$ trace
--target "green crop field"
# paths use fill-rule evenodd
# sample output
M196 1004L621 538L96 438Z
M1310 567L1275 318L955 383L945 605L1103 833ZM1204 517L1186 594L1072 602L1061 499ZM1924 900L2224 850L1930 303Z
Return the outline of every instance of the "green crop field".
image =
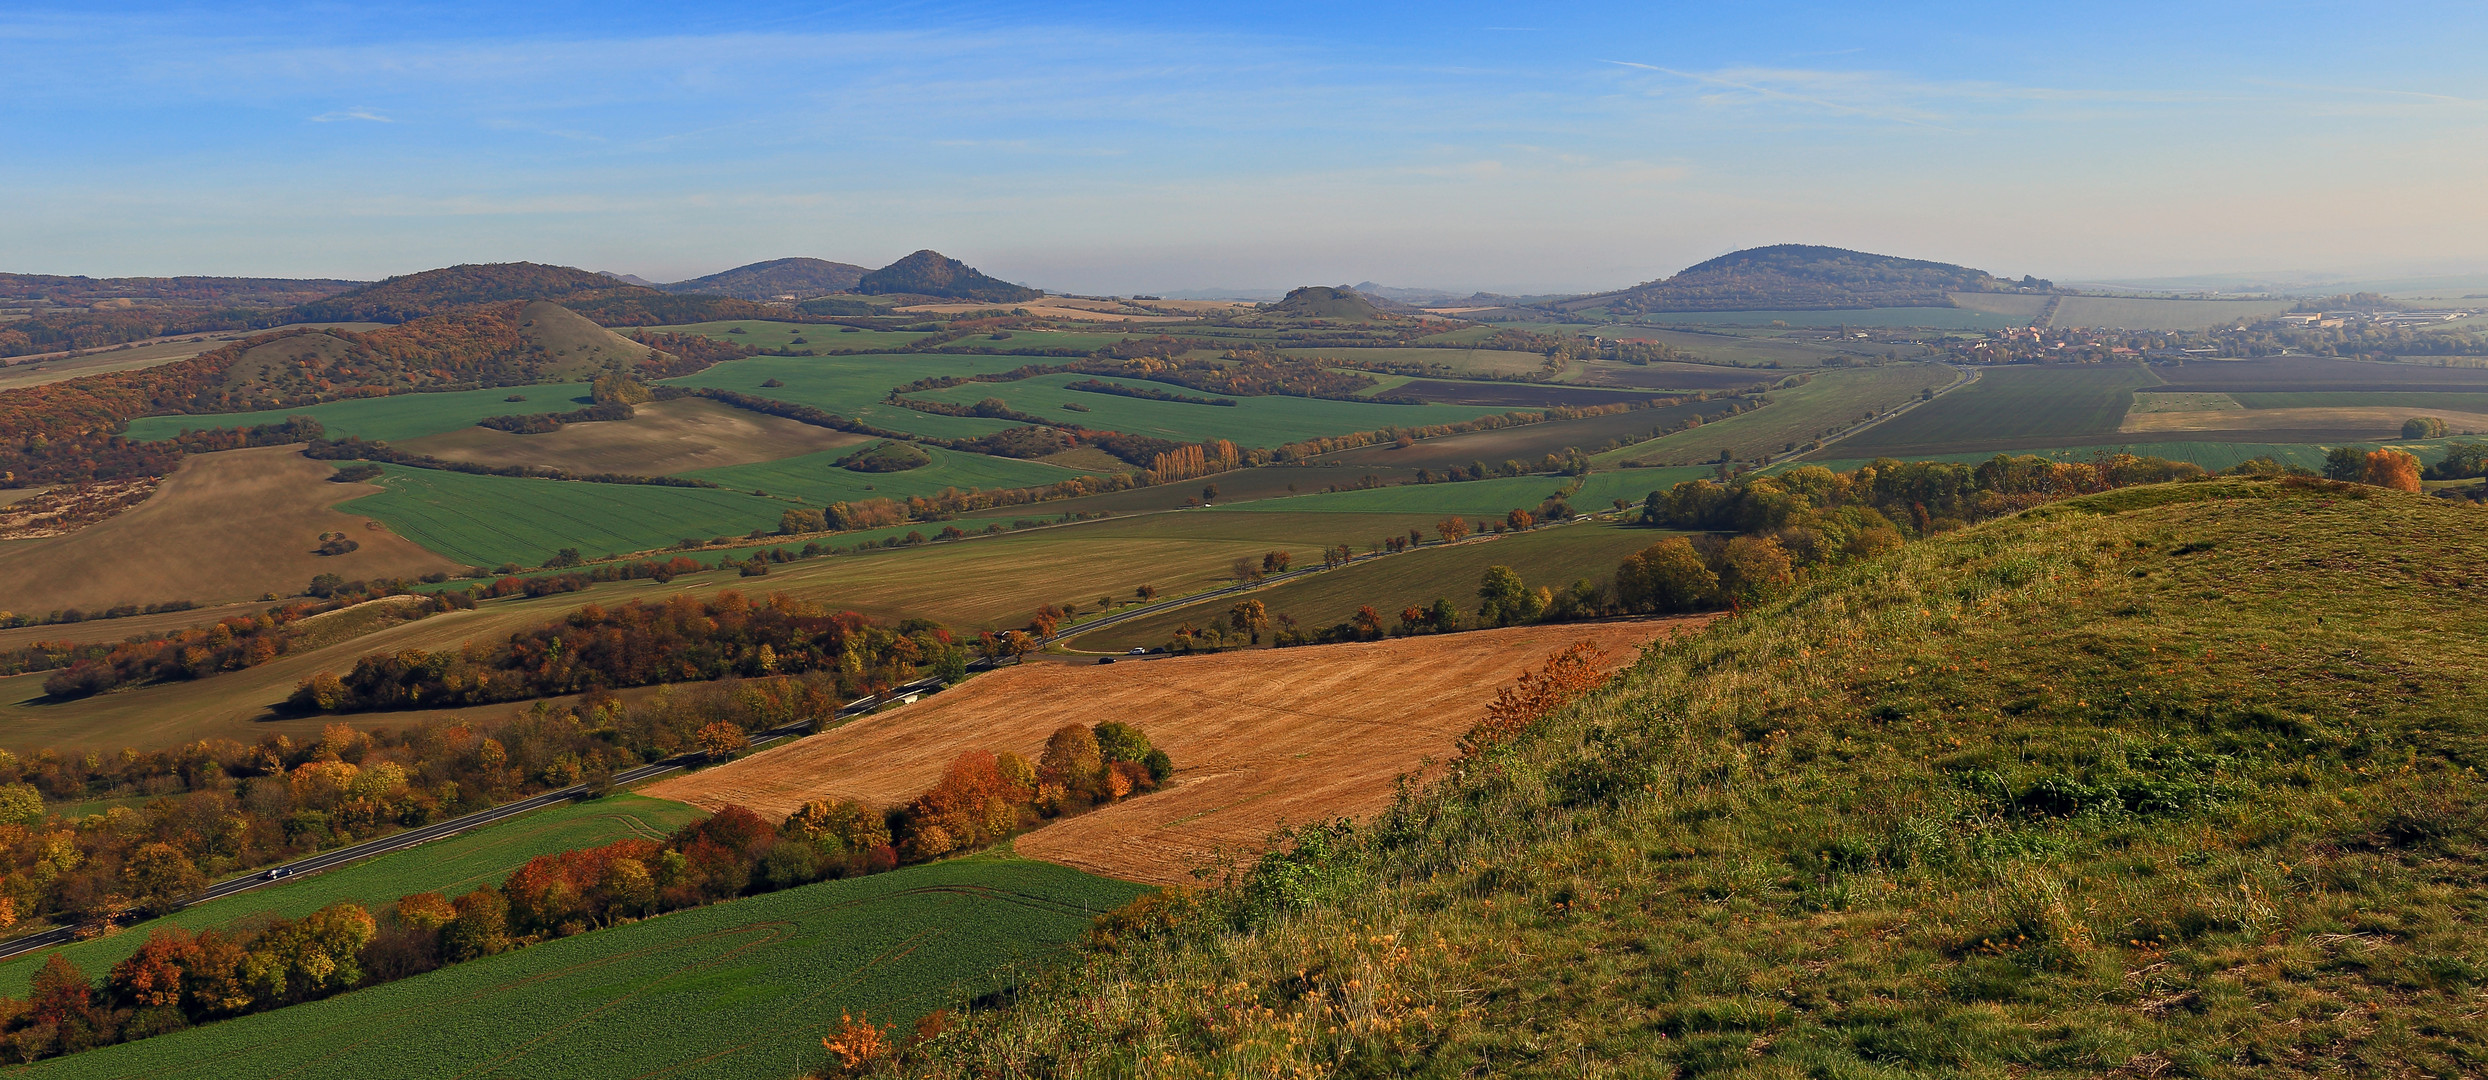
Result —
M891 388L923 378L1001 372L1034 363L1050 362L1042 358L911 354L825 357L755 357L718 364L698 373L670 381L674 385L713 387L810 406L891 429L932 436L972 438L1015 426L1011 421L933 415L883 403ZM764 388L761 384L774 378L784 385ZM985 394L966 397L970 402Z
M1885 308L1818 310L1765 310L1681 312L1653 312L1634 316L1636 323L1653 325L1716 326L1768 326L1779 322L1791 327L1816 327L1972 329L1998 329L2027 324L2027 319L2000 313L1948 307Z
M646 328L653 332L695 334L726 342L767 350L793 349L810 350L896 349L909 345L930 335L923 331L874 331L831 324L810 324L755 320L729 320ZM806 345L793 345L793 338L806 338Z
M2139 330L2201 330L2268 316L2289 309L2291 301L2195 300L2070 296L2064 297L2049 325L2057 327L2112 327Z
M1233 407L1160 401L1064 389L1087 375L1050 375L1008 383L975 383L921 394L924 399L966 403L995 397L1015 409L1040 416L1061 417L1086 427L1185 441L1225 438L1244 446L1274 446L1303 439L1392 427L1452 423L1508 410L1502 408L1429 404L1404 405L1278 396L1233 398L1239 403ZM1216 396L1153 382L1147 388L1200 397ZM1065 403L1088 408L1086 414L1064 410Z
M1454 375L1522 375L1541 370L1546 357L1535 352L1482 349L1400 348L1292 348L1283 351L1292 356L1326 359L1358 363L1419 364L1440 368Z
M1788 445L1812 441L1918 397L1922 391L1944 387L1956 379L1954 370L1937 364L1910 363L1860 369L1836 369L1819 372L1806 385L1771 392L1769 405L1693 429L1596 455L1594 460L1604 465L1632 459L1658 464L1689 465L1715 460L1723 449L1741 460L1787 452Z
M1887 349L1896 350L1904 359L1924 352L1917 346L1892 346L1869 342L1841 342L1821 333L1804 333L1779 330L1741 330L1730 328L1675 330L1629 325L1601 328L1602 336L1650 341L1676 348L1715 364L1759 367L1816 368L1833 356L1882 356ZM1580 378L1588 369L1578 365L1569 367L1561 378L1569 382Z
M834 463L858 450L848 447L768 462L693 471L684 476L713 481L738 490L764 490L774 495L794 495L816 505L880 497L903 499L911 495L931 495L949 487L965 490L1040 486L1081 475L1076 471L1043 463L923 447L932 460L928 465L898 473L866 473L841 468Z
M2378 407L2385 408L2438 409L2488 413L2488 393L2470 393L2454 391L2413 392L2341 391L2305 391L2301 392L2234 392L2229 395L2247 409Z
M1903 456L2057 444L2087 436L2113 435L2123 420L2135 389L2157 385L2158 378L2139 365L2087 365L2068 367L2015 366L1985 369L1978 381L1837 444L1831 451L1846 457Z
M1336 570L1280 584L1254 594L1271 614L1287 613L1309 628L1345 623L1361 605L1370 605L1390 620L1406 607L1428 605L1438 598L1449 599L1465 613L1477 607L1476 588L1487 567L1498 565L1513 567L1528 584L1560 589L1583 577L1607 584L1621 560L1670 534L1659 530L1597 522L1586 522L1429 548L1352 564ZM1167 644L1178 627L1226 617L1226 604L1209 603L1112 626L1072 640L1071 648L1084 651L1113 652Z
M547 1080L628 1075L691 1078L791 1077L824 1065L820 1037L846 1013L905 1026L924 1013L1006 985L1015 970L1042 961L1087 931L1093 917L1142 895L1143 887L1032 861L985 855L748 898L555 941L333 998L40 1063L16 1074L44 1079L145 1077L149 1080L502 1076Z
M1572 478L1560 476L1523 476L1451 483L1407 484L1352 491L1322 492L1241 504L1233 508L1245 512L1383 513L1501 518L1511 509L1535 510L1544 500L1557 494ZM1650 491L1712 474L1707 467L1611 469L1593 472L1568 500L1578 512L1609 508L1615 498L1638 504Z
M700 810L674 801L617 793L595 801L545 809L468 833L367 860L344 868L203 903L114 934L56 949L81 970L100 980L112 966L141 946L154 928L176 926L193 931L247 926L264 917L298 918L338 901L352 901L374 910L416 892L438 892L453 898L486 883L497 885L527 861L540 855L605 844L629 837L657 838L702 815ZM49 951L14 958L0 965L0 995L23 998Z
M755 528L774 528L792 503L756 497L740 491L594 483L474 475L388 465L378 482L388 490L339 505L345 512L370 516L431 551L471 565L492 566L507 562L537 566L561 548L574 547L590 557L670 546L682 539L744 534Z
M130 422L128 437L139 441L165 440L186 431L277 423L295 415L317 418L330 437L355 436L378 441L410 439L469 427L484 417L507 414L569 411L588 399L589 387L581 383L561 383L434 393L413 393L326 403L297 408L240 413L143 417ZM521 403L505 400L514 395L526 398Z

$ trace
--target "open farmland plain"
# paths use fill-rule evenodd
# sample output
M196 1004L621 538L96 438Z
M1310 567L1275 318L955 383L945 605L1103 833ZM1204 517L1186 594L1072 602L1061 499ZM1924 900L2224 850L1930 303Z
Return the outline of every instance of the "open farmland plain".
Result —
M1559 454L1571 447L1594 453L1613 442L1642 442L1697 415L1710 421L1734 407L1735 402L1718 400L1472 432L1417 441L1406 447L1386 442L1327 454L1310 460L1362 468L1389 467L1412 475L1419 468L1439 470L1482 463L1496 467L1511 459L1535 465L1547 454Z
M2305 356L2283 356L2248 360L2201 360L2159 369L2164 391L2257 394L2288 392L2437 392L2488 393L2488 368L2436 366L2422 363L2354 360Z
M996 373L1047 360L1029 357L902 354L822 357L759 356L720 363L698 373L669 381L673 385L717 388L810 406L893 430L941 437L974 438L1015 426L1011 421L926 414L884 402L891 388L922 378ZM763 386L772 379L781 386Z
M308 877L297 878L188 907L164 917L134 925L114 934L0 962L0 995L23 998L45 957L56 951L99 982L113 965L139 948L156 928L178 927L191 931L246 928L272 918L299 918L334 902L350 901L376 911L414 892L436 892L455 898L488 883L495 886L536 856L606 844L633 837L657 840L703 813L678 802L616 792L602 799L541 810L479 830L431 842Z
M608 473L662 475L771 461L873 441L869 437L810 425L698 398L639 404L629 420L571 423L551 432L522 434L485 427L470 427L404 442L398 448L451 461L496 465L525 465L561 469L582 474Z
M783 322L760 320L731 320L723 321L650 327L649 332L694 334L767 351L791 350L803 352L899 349L931 335L926 331L878 331L838 325Z
M1603 647L1610 669L1632 662L1640 645L1701 624L1695 619L1515 628L1362 643L1134 661L1109 666L1028 664L981 676L956 689L740 761L651 785L644 793L712 808L735 803L776 815L825 794L896 805L929 786L960 751L1006 748L1033 755L1058 727L1113 717L1130 719L1173 758L1178 773L1168 790L1048 825L1015 841L1018 852L1129 880L1169 884L1193 881L1188 871L1221 850L1248 857L1281 822L1300 824L1369 815L1390 803L1393 778L1452 756L1458 736L1482 718L1497 688L1577 640Z
M1415 484L1308 494L1247 504L1234 508L1243 512L1329 513L1350 514L1394 513L1418 517L1427 526L1442 515L1499 520L1512 508L1535 512L1548 498L1556 498L1575 479L1562 476L1523 476L1451 483ZM1710 468L1690 466L1669 468L1631 468L1599 470L1582 479L1578 489L1565 498L1579 512L1607 509L1616 498L1637 504L1652 490L1683 480L1711 475Z
M1063 373L1004 383L976 383L921 393L923 399L966 404L992 397L1021 412L1048 417L1062 417L1065 423L1181 441L1228 439L1246 447L1267 447L1316 437L1382 429L1454 423L1505 411L1509 407L1437 404L1401 404L1280 396L1238 397L1234 407L1161 401L1066 389L1068 385L1092 377ZM1148 388L1197 397L1216 396L1159 384L1142 384ZM1067 410L1066 405L1081 405L1087 412ZM1137 380L1114 379L1128 386Z
M185 599L210 602L298 592L315 574L336 573L352 578L406 576L456 568L455 564L337 503L379 490L368 484L336 484L329 464L308 460L295 448L279 446L191 456L144 504L68 535L38 540L0 551L0 608L28 613ZM337 557L316 555L322 533L342 532L361 546Z
M2018 366L1982 370L1978 381L1838 443L1830 451L1841 455L1909 457L1922 454L2067 444L2098 436L2115 437L2136 389L2157 384L2151 371L2139 365L2085 365L2062 367Z
M1423 365L1448 376L1513 376L1530 374L1541 370L1547 361L1545 356L1536 352L1483 349L1412 348L1299 348L1283 350L1287 355L1338 361L1353 364Z
M1389 621L1406 608L1448 599L1465 614L1475 607L1477 585L1488 566L1511 566L1532 588L1541 585L1559 589L1583 578L1609 585L1619 562L1670 534L1656 530L1601 522L1585 522L1519 533L1473 538L1462 543L1421 548L1387 558L1360 561L1326 573L1288 581L1251 595L1272 615L1287 614L1309 629L1347 622L1360 606L1371 605ZM1082 652L1120 653L1130 648L1165 646L1181 626L1224 622L1229 605L1213 601L1121 623L1073 638L1067 648Z
M2108 327L2135 330L2203 330L2264 318L2289 309L2291 300L2196 300L2079 296L2064 296L2048 325L2056 327Z
M986 855L771 893L557 940L328 999L39 1063L16 1074L48 1080L77 1078L365 1080L377 1076L502 1076L549 1080L614 1076L619 1061L634 1075L700 1080L803 1075L824 1065L820 1037L845 1012L904 1026L923 1014L996 989L1084 934L1095 916L1140 896L1144 888L1046 863Z
M1690 465L1716 460L1723 450L1742 460L1785 453L1793 445L1802 445L1918 398L1921 392L1946 387L1959 377L1953 369L1940 364L1908 363L1861 369L1823 370L1802 386L1771 392L1769 405L1693 429L1599 454L1594 460L1603 465L1630 460L1662 465Z
M893 474L856 472L835 464L853 450L841 449L757 463L687 472L685 476L713 481L733 489L768 491L772 496L793 495L813 504L937 494L945 489L976 490L1042 486L1079 476L1080 472L1040 462L924 447L932 463Z

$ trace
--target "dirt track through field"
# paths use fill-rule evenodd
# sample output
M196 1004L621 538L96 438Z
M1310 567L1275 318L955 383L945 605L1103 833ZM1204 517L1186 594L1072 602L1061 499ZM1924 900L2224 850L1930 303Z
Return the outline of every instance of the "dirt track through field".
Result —
M287 445L193 455L139 507L73 533L10 549L0 556L0 609L39 614L73 606L93 611L122 603L142 604L179 599L213 602L298 593L319 573L336 573L349 580L415 576L459 567L364 518L331 510L334 503L379 491L375 485L331 483L331 466L301 457L300 448ZM315 555L322 532L342 532L360 545L342 556Z
M1631 663L1643 643L1700 625L1699 618L1505 629L1386 641L1094 665L1030 664L980 676L956 690L731 764L659 782L642 792L714 809L738 803L774 818L825 794L895 806L930 786L950 760L965 751L1011 749L1034 758L1049 733L1065 725L1115 719L1137 724L1175 760L1178 771L1168 790L1039 828L1016 841L1017 852L1128 880L1181 884L1220 850L1250 857L1278 825L1365 817L1389 805L1397 776L1454 755L1457 737L1482 718L1496 690L1575 640L1590 640L1605 649L1610 668Z

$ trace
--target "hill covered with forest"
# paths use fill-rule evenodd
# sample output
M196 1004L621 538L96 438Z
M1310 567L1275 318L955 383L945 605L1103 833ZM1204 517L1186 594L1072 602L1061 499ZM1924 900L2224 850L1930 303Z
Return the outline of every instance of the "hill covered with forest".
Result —
M1528 727L1491 730L1375 822L1301 829L1284 851L1210 889L1144 904L1101 926L1085 959L904 1053L900 1072L941 1076L1301 1075L2230 1077L2471 1074L2488 1055L2488 925L2480 882L2488 873L2488 724L2477 707L2488 622L2471 569L2488 551L2475 506L2313 478L2226 479L2113 490L1905 545L1651 651L1612 684ZM1789 507L1785 485L1731 496Z
M930 250L920 250L861 276L852 291L874 295L905 294L996 303L1020 303L1043 297L1042 291L995 279L962 262Z
M1599 308L1618 313L1694 311L1953 306L1949 294L1959 292L2052 291L2052 283L2031 277L2012 282L1969 267L1822 246L1789 244L1747 249L1696 264L1667 278L1619 291L1575 298L1558 305L1567 311Z
M752 301L767 301L787 297L799 300L853 290L870 268L819 259L797 257L758 262L714 274L661 286L667 292L717 295Z

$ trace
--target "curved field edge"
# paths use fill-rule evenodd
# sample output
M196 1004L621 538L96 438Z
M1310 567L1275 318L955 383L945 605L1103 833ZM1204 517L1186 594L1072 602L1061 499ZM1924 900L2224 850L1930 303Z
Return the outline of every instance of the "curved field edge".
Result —
M747 898L550 942L337 997L39 1063L11 1074L36 1077L173 1078L512 1075L546 1078L652 1075L719 1078L800 1074L823 1065L818 1036L847 1012L905 1025L924 1013L1000 988L1086 932L1095 916L1141 895L1144 888L1041 862L986 855Z
M2475 769L2488 741L2476 704L2488 625L2465 569L2488 551L2475 509L2357 486L2224 481L2116 491L1908 546L1646 658L1615 684L1342 843L1310 845L1254 878L1049 978L915 1057L922 1075L1353 1074L1970 1076L2468 1074L2488 1058L2479 988L2488 982L2488 822Z

